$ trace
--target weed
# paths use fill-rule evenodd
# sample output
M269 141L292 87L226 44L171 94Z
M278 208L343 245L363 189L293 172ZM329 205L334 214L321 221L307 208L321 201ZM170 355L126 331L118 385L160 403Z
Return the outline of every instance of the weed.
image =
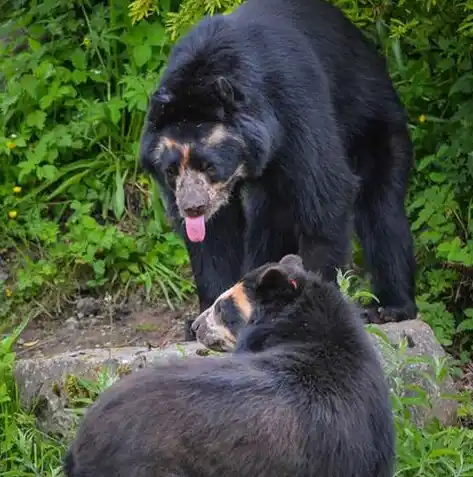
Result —
M20 303L31 302L32 298L48 303L48 297L61 295L66 298L80 291L108 290L119 287L125 291L135 287L144 287L148 298L163 297L172 308L174 301L181 302L194 288L185 277L188 261L182 240L172 233L165 218L157 187L139 173L137 166L137 152L141 129L149 95L155 86L166 61L170 40L163 25L164 9L149 22L145 20L133 26L128 14L128 1L120 0L109 9L103 2L78 2L72 9L69 1L42 2L38 5L10 10L2 27L6 39L16 37L16 41L0 43L1 54L0 77L4 86L0 91L0 154L5 164L0 175L0 246L10 271L3 297L11 305L3 310L5 315ZM20 54L13 54L19 42L28 43ZM15 35L21 25L26 34Z

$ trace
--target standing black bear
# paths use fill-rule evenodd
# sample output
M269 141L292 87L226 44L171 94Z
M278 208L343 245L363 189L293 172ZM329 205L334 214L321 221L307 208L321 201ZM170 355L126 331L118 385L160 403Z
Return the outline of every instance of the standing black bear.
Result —
M242 306L242 315L248 324L239 334L236 353L222 357L192 358L137 372L124 378L102 394L88 411L65 460L65 476L73 477L392 477L395 457L395 439L390 399L376 352L356 312L333 284L323 282L315 275L304 270L300 257L287 256L278 263L271 263L249 273L227 293L226 299ZM217 310L224 305L221 298L212 311L234 317L232 310Z
M383 59L355 26L336 8L321 0L248 0L230 15L205 18L174 47L158 90L152 95L141 142L141 162L160 184L164 200L175 227L186 239L202 311L246 272L269 261L276 261L288 253L300 253L308 269L321 271L326 279L336 278L336 268L345 266L349 257L353 218L372 277L374 291L381 303L377 320L399 320L415 317L415 262L411 235L404 207L413 154L404 110L393 87Z

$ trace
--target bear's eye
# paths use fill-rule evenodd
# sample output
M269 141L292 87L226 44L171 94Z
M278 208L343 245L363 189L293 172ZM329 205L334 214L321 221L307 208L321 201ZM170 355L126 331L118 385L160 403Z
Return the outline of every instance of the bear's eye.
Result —
M178 175L178 169L176 165L170 165L166 170L166 177L168 181L175 181Z

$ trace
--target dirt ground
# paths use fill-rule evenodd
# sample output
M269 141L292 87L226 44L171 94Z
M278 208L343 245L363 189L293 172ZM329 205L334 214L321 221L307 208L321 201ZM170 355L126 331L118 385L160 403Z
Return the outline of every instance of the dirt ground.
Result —
M64 315L55 319L48 317L31 320L15 345L15 350L19 359L38 357L47 357L69 351L85 349L132 346L161 347L184 340L184 325L186 318L193 317L198 313L198 305L195 299L178 306L173 310L164 302L149 306L139 297L131 297L121 303L109 304L102 298L83 297L78 299Z

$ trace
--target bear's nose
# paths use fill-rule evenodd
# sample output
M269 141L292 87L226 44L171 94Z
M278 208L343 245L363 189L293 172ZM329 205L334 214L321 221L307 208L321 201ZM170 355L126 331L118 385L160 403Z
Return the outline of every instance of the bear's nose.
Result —
M205 214L205 205L195 205L197 206L188 207L184 209L186 216L191 217L199 217Z

